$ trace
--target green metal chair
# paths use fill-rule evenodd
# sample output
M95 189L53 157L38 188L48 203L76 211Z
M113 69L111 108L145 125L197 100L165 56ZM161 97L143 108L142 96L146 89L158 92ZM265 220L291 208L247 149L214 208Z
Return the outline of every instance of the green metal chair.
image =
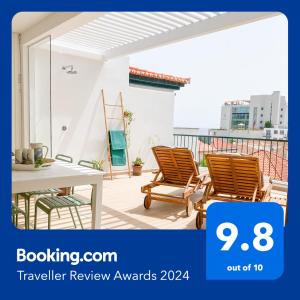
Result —
M39 198L36 202L35 206L35 210L34 229L38 228L37 227L37 210L38 208L45 212L48 216L48 229L51 229L51 213L53 209L57 209L68 208L71 214L72 220L75 228L77 228L76 224L71 208L75 208L76 213L82 229L83 229L83 225L77 208L80 206L90 205L90 201L85 198L81 197L78 195L68 195L66 196L44 196Z
M47 196L40 197L36 202L35 206L35 210L34 229L36 229L37 225L37 210L38 208L45 212L48 216L48 229L51 229L51 213L53 209L68 208L70 212L75 229L77 228L75 220L72 211L73 206L74 208L81 227L83 230L83 225L78 211L78 207L81 206L91 205L91 199L87 199L78 195L73 194L74 190L72 187L72 194L67 195ZM78 161L78 165L90 168L94 168L94 163L89 161L83 160Z
M49 195L53 197L54 196L62 192L61 189L55 188L51 188L47 189L43 189L41 190L24 193L16 194L15 201L17 207L18 207L19 201L19 197L23 197L25 201L25 211L28 225L29 227L30 219L30 201L32 197L37 197L45 195ZM55 159L71 163L73 162L73 158L69 156L62 154L57 154L55 158ZM59 219L60 217L59 210L57 208L57 212ZM15 218L18 219L18 216Z
M19 203L20 197L24 198L25 204L25 208L26 220L29 227L30 219L30 202L32 197L38 197L44 195L49 195L53 196L61 192L61 190L56 188L51 188L47 189L43 189L41 190L24 193L16 194L15 199L15 204L18 208L19 207ZM18 223L18 216L16 216L16 220ZM58 210L57 212L59 217L60 217Z
M28 220L27 220L25 211L24 211L17 206L13 203L12 204L12 222L18 229L18 220L17 216L20 214L23 215L25 222L25 229L29 229L29 227Z
M91 161L83 160L79 160L78 165L89 168L94 169L95 169L94 163Z
M62 154L57 154L55 157L56 160L65 161L63 162L73 163L73 158L70 156L69 156Z
M81 159L78 163L78 165L89 168L93 169L97 169L95 165L92 161L82 160ZM90 201L91 201L90 204L91 206L94 191L92 188L92 191Z
M57 154L55 157L56 161L57 160L63 161L69 163L73 163L73 158L69 156L62 154ZM56 195L63 196L71 194L69 193L73 194L74 192L74 187L63 187L65 188L60 188L61 192Z

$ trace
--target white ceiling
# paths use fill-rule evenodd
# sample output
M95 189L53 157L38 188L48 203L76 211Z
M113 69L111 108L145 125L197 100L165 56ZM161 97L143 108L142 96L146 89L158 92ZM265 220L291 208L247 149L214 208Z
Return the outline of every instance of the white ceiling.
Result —
M21 12L17 14L13 17L12 24L12 31L14 32L21 33L27 30L31 27L37 24L52 13L50 12Z

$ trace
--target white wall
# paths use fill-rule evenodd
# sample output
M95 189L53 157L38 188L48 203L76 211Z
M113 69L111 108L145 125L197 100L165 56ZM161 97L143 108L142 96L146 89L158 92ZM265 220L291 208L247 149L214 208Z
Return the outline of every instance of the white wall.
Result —
M287 128L288 126L288 105L285 96L281 96L280 99L280 106L279 127L283 128Z
M210 131L210 135L214 136L227 137L231 137L250 138L254 138L252 139L259 138L263 138L264 136L264 131L262 130L234 130L228 129L230 130L216 129L211 129Z
M231 121L232 107L231 105L227 105L223 104L221 109L221 113L220 128L223 129L230 129L231 127Z
M16 148L21 148L21 111L22 105L20 77L20 60L19 39L17 33L13 33L12 36L12 151L15 151Z
M131 127L130 140L130 153L132 160L139 156L145 163L145 169L152 169L157 167L151 150L151 147L159 145L169 146L173 146L173 126L174 104L174 92L172 91L153 88L134 87L130 85L126 99L127 108L134 113L134 120Z
M89 160L102 159L106 156L106 139L104 123L104 118L101 94L101 89L104 89L107 103L117 104L117 100L118 92L126 89L127 83L127 78L124 72L128 67L128 59L120 59L105 63L87 58L54 52L52 55L52 96L53 154L61 153L71 155L76 162L81 159ZM71 75L62 70L62 66L70 65L73 64L78 73ZM116 129L121 124L114 124L110 121L110 125L115 125ZM66 131L61 130L63 126L67 127Z
M133 112L134 118L130 131L130 162L138 155L146 162L145 169L151 169L155 166L150 148L155 145L172 145L173 137L174 92L134 87L129 87L128 69L129 63L128 57L111 60L106 62L57 52L52 53L52 80L53 154L61 153L71 155L76 162L80 159L93 160L107 158L105 128L101 92L102 87L105 92L106 102L112 104L119 104L119 92L123 91L125 108ZM62 66L72 64L79 74L71 75L62 70ZM108 126L113 129L121 128L121 121L112 120ZM116 117L121 115L116 108L110 111L110 115ZM67 130L63 131L61 126L67 126Z
M265 128L264 130L264 134L267 138L272 139L279 139L277 140L287 139L288 137L288 129L272 128Z
M199 132L200 128L196 128L180 127L174 127L173 130L174 134L191 135L197 135L201 134Z

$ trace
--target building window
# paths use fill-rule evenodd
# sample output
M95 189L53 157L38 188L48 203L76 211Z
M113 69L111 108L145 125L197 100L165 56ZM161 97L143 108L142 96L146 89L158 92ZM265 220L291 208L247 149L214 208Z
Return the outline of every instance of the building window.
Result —
M248 129L249 125L249 108L245 109L244 107L235 107L231 115L231 128L234 129Z
M263 117L263 114L261 114L261 117Z
M271 137L271 130L266 130L266 138L270 139Z
M262 124L263 122L261 119L260 123Z
M283 111L283 108L281 108L281 111Z
M274 130L274 134L278 134L278 130Z
M282 118L283 116L281 113L280 117Z
M264 107L261 107L262 112L264 109Z
M282 124L282 121L280 121L280 124Z
M280 135L284 135L284 130L280 130Z

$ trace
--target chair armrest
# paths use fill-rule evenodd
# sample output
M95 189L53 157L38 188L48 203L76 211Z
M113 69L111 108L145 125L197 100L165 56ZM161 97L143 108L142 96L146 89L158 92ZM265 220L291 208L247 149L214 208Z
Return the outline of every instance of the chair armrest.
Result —
M202 182L201 183L202 185L206 185L210 183L211 181L211 179L209 175L199 175L195 177L199 178Z

